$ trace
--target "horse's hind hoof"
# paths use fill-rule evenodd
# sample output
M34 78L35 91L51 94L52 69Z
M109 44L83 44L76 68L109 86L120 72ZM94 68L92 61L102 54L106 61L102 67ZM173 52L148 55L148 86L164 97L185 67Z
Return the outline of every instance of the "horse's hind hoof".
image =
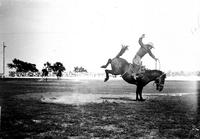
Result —
M102 66L100 67L102 68L106 68L106 66L104 65Z
M109 78L105 78L104 81L104 82L108 81Z

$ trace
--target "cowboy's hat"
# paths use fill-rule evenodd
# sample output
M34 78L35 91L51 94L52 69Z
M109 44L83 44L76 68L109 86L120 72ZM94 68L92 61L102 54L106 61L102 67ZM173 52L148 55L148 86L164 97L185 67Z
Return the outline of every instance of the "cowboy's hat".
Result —
M154 44L151 42L150 41L147 45L151 48L154 48Z

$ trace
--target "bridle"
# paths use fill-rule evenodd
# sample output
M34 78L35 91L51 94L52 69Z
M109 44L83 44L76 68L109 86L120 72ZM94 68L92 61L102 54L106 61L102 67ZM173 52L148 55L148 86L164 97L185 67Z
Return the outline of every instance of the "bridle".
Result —
M156 80L160 81L157 83L156 81L152 84L155 85L155 84L161 87L164 87L164 83L161 83L161 79L163 75L164 77L165 73L163 73L163 74L156 78Z

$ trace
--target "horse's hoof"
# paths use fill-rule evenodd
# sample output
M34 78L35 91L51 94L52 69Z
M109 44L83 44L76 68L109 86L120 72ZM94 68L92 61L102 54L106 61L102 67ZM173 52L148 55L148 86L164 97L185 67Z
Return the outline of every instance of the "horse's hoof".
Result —
M142 99L144 98L140 99L140 101L145 101L147 99Z
M104 81L104 82L108 81L109 78L105 78Z
M106 68L106 66L104 65L102 66L100 67L102 68Z

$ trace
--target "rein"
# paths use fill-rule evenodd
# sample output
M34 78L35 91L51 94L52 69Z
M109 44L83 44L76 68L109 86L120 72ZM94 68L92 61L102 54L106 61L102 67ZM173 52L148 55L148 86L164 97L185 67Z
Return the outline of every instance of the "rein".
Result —
M161 68L160 60L157 60L155 63L155 69L157 69L157 65L159 65L158 70L162 69Z
M165 85L160 83L160 79L162 76L165 75L165 73L162 74L163 74L156 78L159 79L159 83L156 83L154 81L153 86L155 86L155 84L163 87ZM155 62L155 69L157 69L157 67L158 67L158 70L160 70L161 68L160 60L159 59ZM157 66L158 65L158 66Z

